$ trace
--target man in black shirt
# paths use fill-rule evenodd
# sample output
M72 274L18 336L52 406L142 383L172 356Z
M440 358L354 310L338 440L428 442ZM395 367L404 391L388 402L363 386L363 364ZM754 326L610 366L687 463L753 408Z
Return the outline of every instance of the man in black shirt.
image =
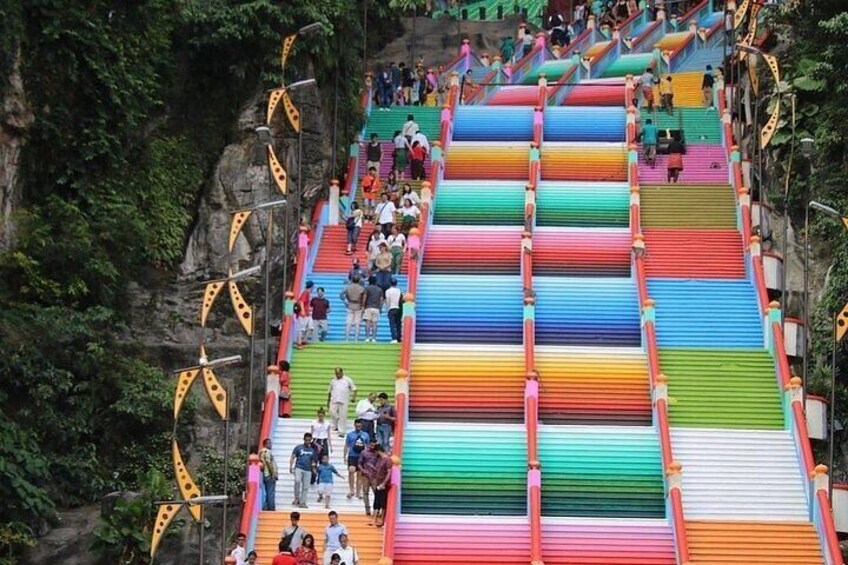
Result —
M705 73L702 80L702 89L703 103L705 107L714 108L713 97L713 90L715 81L712 66L707 64Z

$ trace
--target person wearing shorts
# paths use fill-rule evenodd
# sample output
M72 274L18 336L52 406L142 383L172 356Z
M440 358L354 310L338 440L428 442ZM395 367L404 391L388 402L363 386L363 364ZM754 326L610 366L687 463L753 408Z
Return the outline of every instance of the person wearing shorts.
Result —
M328 333L328 315L330 311L330 304L324 294L325 290L322 286L317 289L317 295L310 300L310 307L312 316L313 330L317 330L318 340L321 342L325 341Z
M373 506L375 525L381 528L384 522L387 503L387 496L390 486L390 482L392 471L392 463L389 454L382 445L377 444L374 448L374 452L378 454L379 458L376 464L371 480L371 484L374 491L374 502Z
M377 342L377 329L383 302L384 291L377 283L377 278L374 274L369 277L369 283L365 290L365 298L363 319L365 323L365 342Z
M370 437L362 428L362 424L361 420L356 420L354 430L347 433L345 437L345 443L343 457L348 467L349 492L346 498L351 499L355 496L361 497L362 485L358 469L359 461L360 457L365 451L370 442Z
M365 301L365 289L360 283L360 277L356 274L341 293L341 298L347 308L345 335L345 341L349 340L351 330L353 330L355 342L359 340L360 329L362 318L362 313Z
M325 508L329 509L333 490L334 475L343 478L329 461L329 455L325 452L321 457L320 462L317 468L318 480L318 502L325 502Z

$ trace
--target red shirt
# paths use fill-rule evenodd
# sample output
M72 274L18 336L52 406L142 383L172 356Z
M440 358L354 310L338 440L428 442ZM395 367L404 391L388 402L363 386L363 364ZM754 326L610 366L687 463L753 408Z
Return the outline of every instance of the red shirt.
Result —
M310 317L310 311L311 293L310 289L305 289L301 294L297 301L301 303L301 309L299 317Z
M363 192L370 195L371 194L380 192L381 186L381 181L377 178L368 173L363 177L362 184Z
M272 565L296 565L296 561L293 556L285 554L279 554L275 556L272 562Z
M418 147L413 147L410 154L412 160L418 160L422 161L425 159L426 153L423 147L419 145Z

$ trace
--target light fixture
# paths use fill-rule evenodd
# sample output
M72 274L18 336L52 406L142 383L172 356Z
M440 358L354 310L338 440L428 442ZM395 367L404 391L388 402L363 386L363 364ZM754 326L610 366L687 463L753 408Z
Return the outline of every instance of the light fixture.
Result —
M271 132L269 127L265 126L258 126L255 130L260 142L264 145L270 145L272 141Z
M831 207L816 201L810 201L809 204L810 207L819 211L827 215L838 219L842 219L843 215L835 209Z
M311 85L316 83L316 81L313 77L308 79L301 80L290 84L284 87L285 91L295 90L303 87Z
M736 50L750 54L760 55L762 52L761 50L755 47L739 43L738 42L735 46Z
M800 140L801 151L803 155L807 158L811 157L814 147L815 143L815 139L810 137L805 137Z
M286 205L287 201L286 199L280 199L259 204L251 208L251 210L255 211L275 208L280 207Z
M307 36L317 32L323 30L322 24L318 22L315 22L302 27L298 30L297 34L301 36Z

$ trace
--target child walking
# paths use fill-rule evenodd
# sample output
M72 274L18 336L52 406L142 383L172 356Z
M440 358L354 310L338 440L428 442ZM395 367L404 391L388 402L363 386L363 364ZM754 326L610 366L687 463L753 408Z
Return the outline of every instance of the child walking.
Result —
M325 508L329 509L330 505L333 488L334 475L343 478L334 466L329 461L329 454L323 453L317 469L318 477L318 494L319 492L318 502L325 502Z

